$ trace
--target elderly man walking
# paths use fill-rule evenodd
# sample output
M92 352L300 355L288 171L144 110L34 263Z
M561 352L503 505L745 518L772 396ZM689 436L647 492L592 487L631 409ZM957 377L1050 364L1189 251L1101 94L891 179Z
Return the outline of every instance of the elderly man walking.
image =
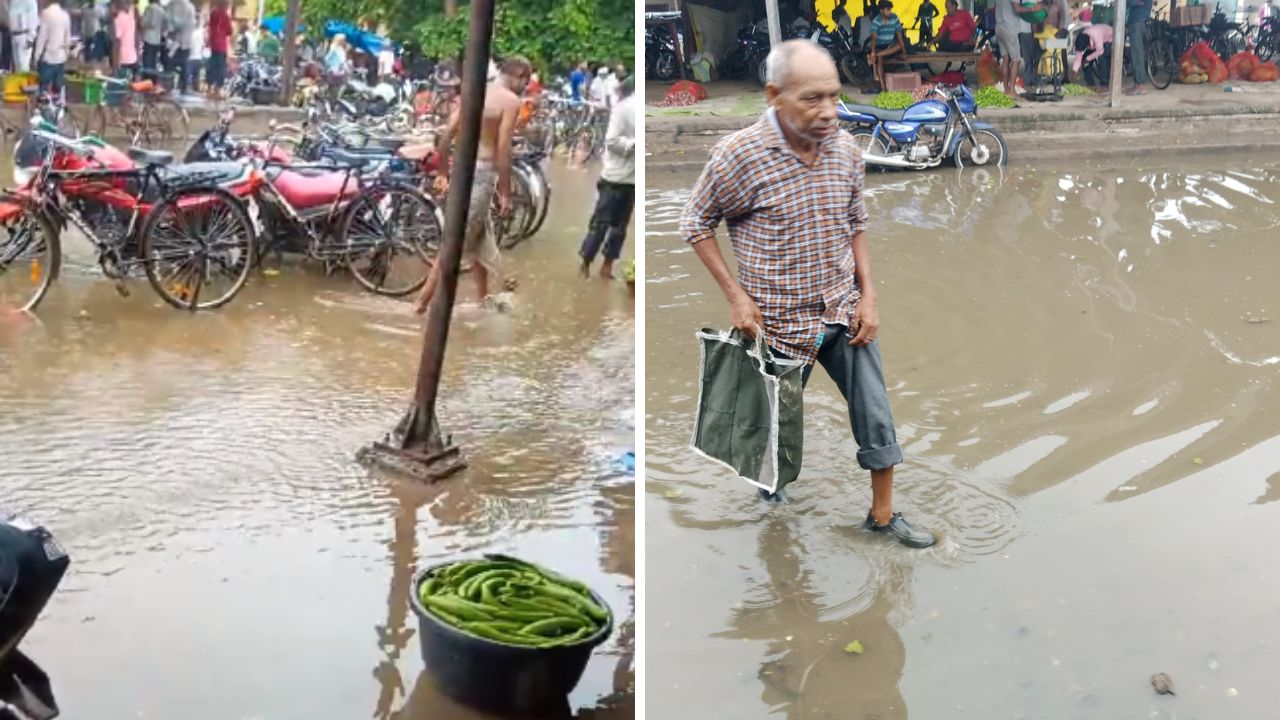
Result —
M902 462L884 381L877 339L879 324L867 237L867 212L863 194L864 163L852 137L838 129L836 109L842 86L829 53L808 40L791 40L774 47L766 60L769 108L756 124L726 137L716 145L684 211L680 230L730 301L732 325L752 338L759 329L775 354L804 361L806 383L815 361L823 366L846 399L860 466L871 472L873 498L865 528L890 535L910 547L928 547L936 541L931 533L913 528L892 506L893 467ZM733 277L714 237L715 228L726 221L739 275ZM761 491L766 500L776 502L784 498Z

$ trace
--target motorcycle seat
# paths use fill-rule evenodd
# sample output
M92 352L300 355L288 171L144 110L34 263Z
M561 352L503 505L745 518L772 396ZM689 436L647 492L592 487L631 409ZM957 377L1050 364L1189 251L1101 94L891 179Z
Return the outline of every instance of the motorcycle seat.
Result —
M172 182L185 180L198 181L202 184L222 185L233 182L245 177L249 174L249 167L243 163L235 162L196 162L167 166L160 175L167 181Z
M327 172L315 174L304 174L283 168L273 179L275 189L296 209L304 209L333 203L338 200L353 197L359 194L359 183L345 172Z
M129 158L139 165L150 166L168 166L173 162L174 158L173 153L164 151L156 151L135 147L131 147L127 152Z
M845 113L854 113L872 116L882 121L902 121L904 114L904 110L888 110L869 105L851 104L846 103L840 110L841 119L848 119Z

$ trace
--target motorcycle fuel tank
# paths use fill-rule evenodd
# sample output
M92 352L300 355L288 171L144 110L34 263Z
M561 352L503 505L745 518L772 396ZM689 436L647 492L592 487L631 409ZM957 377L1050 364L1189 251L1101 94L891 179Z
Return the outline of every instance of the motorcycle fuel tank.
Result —
M946 119L949 113L948 107L945 103L934 100L927 100L915 104L905 110L903 117L903 122L910 123L929 123L936 122Z

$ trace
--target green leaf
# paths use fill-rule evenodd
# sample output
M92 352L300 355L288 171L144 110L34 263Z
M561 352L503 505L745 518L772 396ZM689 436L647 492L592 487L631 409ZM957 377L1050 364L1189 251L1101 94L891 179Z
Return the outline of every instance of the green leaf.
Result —
M1203 459L1199 457L1194 457L1196 458L1193 458L1192 462L1197 465L1203 465L1204 462Z
M854 640L846 645L844 649L846 653L860 655L864 653L865 649L862 643L858 640Z

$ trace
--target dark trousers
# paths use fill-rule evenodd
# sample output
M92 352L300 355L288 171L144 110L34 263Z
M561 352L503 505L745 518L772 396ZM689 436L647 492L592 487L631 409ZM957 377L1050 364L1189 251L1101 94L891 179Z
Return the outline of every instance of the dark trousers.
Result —
M188 79L188 63L190 50L178 48L169 59L167 66L167 71L170 76L176 75L178 79L178 88L180 93L187 93L189 86Z
M826 325L817 360L835 383L846 401L852 431L858 448L857 459L860 467L867 470L879 470L892 467L903 462L903 454L898 443L884 379L881 357L877 340L861 348L849 345L850 336L847 328L841 325ZM803 372L803 381L806 386L814 365L808 365Z
M5 71L10 71L13 67L13 37L6 18L6 24L0 26L0 70Z
M1147 69L1146 28L1146 19L1141 19L1128 24L1126 28L1126 35L1130 40L1130 46L1135 84L1146 84L1150 82Z
M208 85L212 88L217 89L221 89L225 82L225 78L227 66L227 55L224 53L214 52L210 52L206 68L206 73Z
M40 89L42 93L60 93L64 84L64 77L65 63L52 64L40 61L37 66L38 81Z
M1041 48L1034 35L1030 33L1019 33L1019 39L1020 51L1023 63L1023 81L1028 90L1035 84L1038 73L1038 67L1041 54Z
M142 66L145 71L154 71L160 69L160 63L162 51L162 45L143 44Z
M974 45L972 40L958 42L948 39L942 39L939 44L939 50L945 52L961 52L974 50Z
M630 222L634 206L635 190L634 184L613 183L602 179L597 184L598 194L596 205L580 250L580 255L587 264L593 261L603 245L604 257L608 260L617 260L621 255L627 226Z
M1106 43L1103 54L1093 61L1082 64L1082 71L1086 85L1091 87L1098 86L1105 87L1109 85L1110 71L1111 43Z
M201 73L204 68L204 60L188 60L183 80L186 87L193 91L197 90L200 86Z

